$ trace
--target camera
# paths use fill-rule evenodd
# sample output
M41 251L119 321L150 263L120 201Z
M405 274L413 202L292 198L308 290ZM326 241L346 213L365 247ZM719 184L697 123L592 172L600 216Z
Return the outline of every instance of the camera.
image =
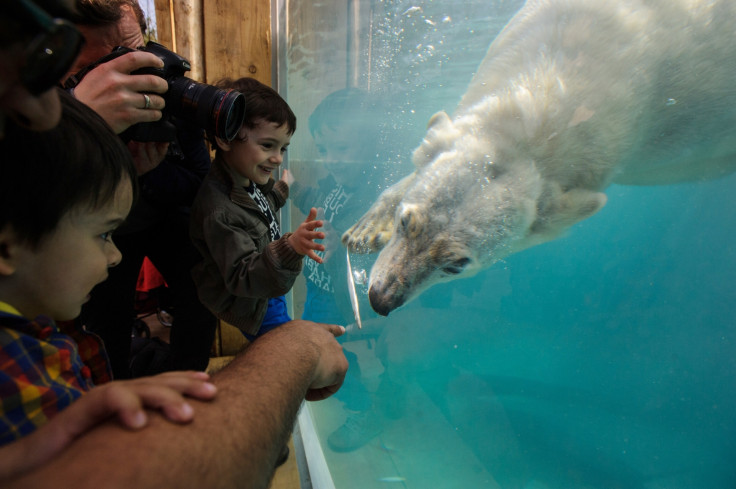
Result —
M230 89L225 90L206 84L197 82L183 75L192 68L189 61L155 42L149 41L145 47L137 49L157 55L164 63L163 68L142 68L130 73L134 75L141 74L151 74L167 80L168 90L162 95L166 104L160 120L155 122L134 124L120 135L124 140L147 141L174 141L177 130L171 120L172 116L190 121L206 130L208 134L212 134L227 141L234 139L242 124L245 113L245 98L240 92ZM68 79L64 86L69 89L76 86L89 71L102 64L134 50L123 46L118 46L110 53Z

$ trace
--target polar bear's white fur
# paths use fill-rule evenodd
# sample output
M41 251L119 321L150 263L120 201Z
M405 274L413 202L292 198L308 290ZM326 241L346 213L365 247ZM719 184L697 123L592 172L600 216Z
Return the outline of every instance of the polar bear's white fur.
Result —
M385 191L373 206L342 238L353 252L381 251L371 272L369 298L374 309L385 315L436 282L470 275L519 250L553 239L573 224L596 213L607 201L602 191L612 183L640 185L664 184L720 177L736 169L736 4L731 0L529 0L494 41L452 118L442 111L431 118L425 138L413 154L416 171Z

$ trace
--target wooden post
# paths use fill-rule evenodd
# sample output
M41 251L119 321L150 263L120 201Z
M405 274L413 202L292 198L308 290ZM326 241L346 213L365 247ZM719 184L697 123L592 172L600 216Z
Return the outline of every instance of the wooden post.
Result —
M238 78L244 76L251 76L266 84L271 84L271 17L270 0L155 0L156 9L157 35L159 42L191 61L192 67L191 78L211 84L224 77Z
M204 38L207 82L211 83L223 77L237 78L248 75L270 85L271 81L271 19L270 0L208 0L204 6Z
M157 31L156 35L157 41L173 50L173 29L172 24L173 18L171 4L171 0L155 0L156 30Z
M176 46L175 51L180 55L189 60L192 68L187 76L198 81L204 81L205 69L206 62L204 56L202 11L203 9L202 0L178 0L173 2L174 22L174 38L176 41Z

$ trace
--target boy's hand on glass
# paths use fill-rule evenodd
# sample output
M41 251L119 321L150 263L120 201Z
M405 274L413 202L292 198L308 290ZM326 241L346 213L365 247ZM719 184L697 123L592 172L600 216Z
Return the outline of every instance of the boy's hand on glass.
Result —
M321 240L325 239L325 233L315 230L323 226L323 221L316 220L317 212L316 208L311 208L309 213L304 222L300 224L298 228L288 237L288 242L298 254L307 256L318 263L322 263L323 260L314 251L325 251L325 247L321 244L314 241L318 239Z
M288 169L284 168L283 170L282 168L281 180L285 182L288 186L292 185L295 179L292 173Z
M336 231L330 222L325 219L323 208L319 208L317 218L323 221L323 225L322 229L325 237L322 241L326 249L323 258L323 263L328 262L335 250L339 249L341 246L341 234Z

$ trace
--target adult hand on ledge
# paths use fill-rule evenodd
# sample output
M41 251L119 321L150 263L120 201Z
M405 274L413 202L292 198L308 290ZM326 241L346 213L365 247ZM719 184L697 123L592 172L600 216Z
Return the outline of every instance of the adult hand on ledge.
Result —
M118 488L220 488L245 487L252 489L267 489L273 474L275 463L292 430L298 409L304 399L316 400L328 397L342 385L348 364L336 337L344 333L343 326L321 324L294 319L257 339L211 379L218 388L217 398L211 402L190 401L194 409L194 422L184 425L175 425L154 412L149 412L149 423L146 429L133 432L109 421L93 428L54 458L22 476L0 481L4 489L33 487Z

